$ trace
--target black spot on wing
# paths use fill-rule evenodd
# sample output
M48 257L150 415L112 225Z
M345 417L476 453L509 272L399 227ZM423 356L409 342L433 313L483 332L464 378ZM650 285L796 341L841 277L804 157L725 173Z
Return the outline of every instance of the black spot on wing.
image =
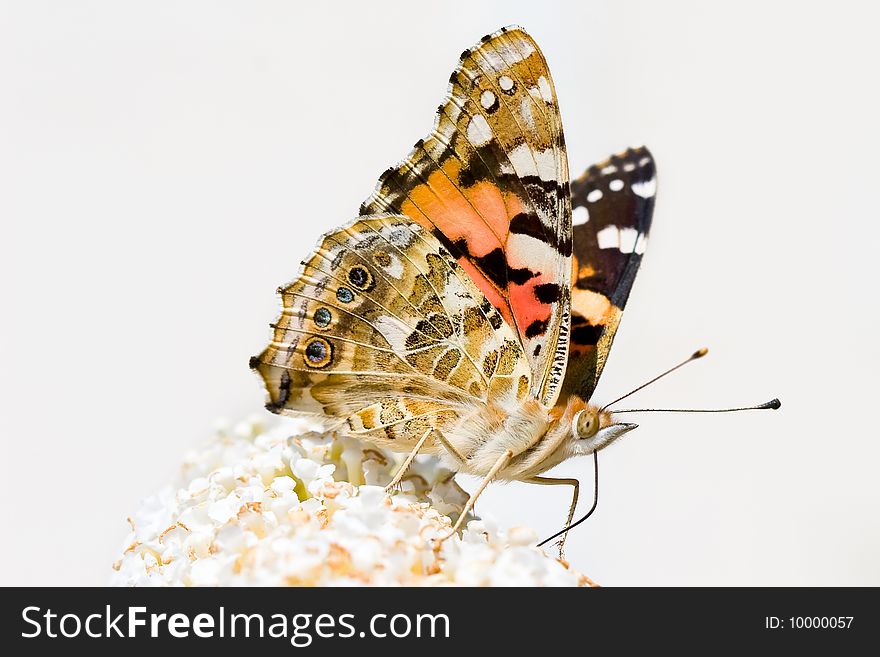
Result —
M547 241L546 231L545 228L536 214L529 212L521 212L514 216L510 222L509 229L511 233L527 235L542 241Z
M527 268L510 268L502 248L498 247L483 256L470 255L469 258L492 283L496 285L499 289L506 290L509 283L521 285L536 277L536 273ZM461 251L467 252L466 241L462 239L456 242Z
M567 257L571 255L572 243L570 236L556 233L552 228L546 227L534 212L520 212L512 218L509 227L509 231L514 234L526 235L549 245L562 255Z
M458 186L466 189L474 186L478 181L474 167L465 167L460 170L457 182Z
M534 291L535 297L542 303L549 304L558 301L561 295L561 289L559 285L555 283L548 283L535 286Z
M531 279L536 277L538 274L527 268L510 268L509 265L507 269L508 275L508 282L519 285L523 285Z
M605 326L595 326L591 324L584 318L580 316L573 316L572 320L571 339L572 344L583 346L591 346L597 344L604 330Z
M555 180L545 180L536 175L524 175L519 178L524 186L531 186L549 195L557 195L561 196L566 192L566 186Z
M501 248L497 248L482 256L471 256L471 259L486 276L492 282L501 289L506 289L508 280L507 275L507 264L506 259ZM462 247L462 251L467 252L467 242L463 239L459 241Z
M279 391L278 398L274 401L267 402L265 406L268 411L275 413L279 413L284 407L290 395L291 378L288 371L284 370L281 374L279 382Z
M525 329L525 337L530 339L536 337L545 333L549 322L545 320L535 320Z

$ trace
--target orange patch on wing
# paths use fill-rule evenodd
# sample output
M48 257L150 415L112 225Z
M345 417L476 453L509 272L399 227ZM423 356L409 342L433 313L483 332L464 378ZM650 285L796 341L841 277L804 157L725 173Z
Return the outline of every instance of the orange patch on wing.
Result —
M584 278L595 276L595 269L587 263L580 263L576 255L573 254L571 258L572 266L572 281L574 282Z
M484 255L505 243L508 232L510 216L504 196L498 187L485 181L480 182L464 191L458 184L461 166L457 160L448 160L441 169L430 174L426 182L413 188L401 206L402 211L429 229L435 227L451 240L466 239L471 250L475 255Z
M551 304L541 303L535 295L534 288L538 285L547 282L544 276L536 276L522 285L514 284L509 285L509 291L511 307L515 309L517 324L523 333L534 321L549 322L552 312Z
M594 291L572 288L572 301L571 306L573 311L581 315L593 325L599 325L605 323L604 321L609 315L613 314L614 308L608 297Z
M465 192L472 205L489 226L492 232L505 240L509 230L510 219L512 215L499 188L491 183L481 181Z

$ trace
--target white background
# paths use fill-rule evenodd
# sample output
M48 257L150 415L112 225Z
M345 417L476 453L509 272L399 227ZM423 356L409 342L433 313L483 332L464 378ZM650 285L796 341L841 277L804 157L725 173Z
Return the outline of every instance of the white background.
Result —
M0 584L104 584L138 500L173 479L184 451L206 440L216 417L236 419L262 409L263 393L246 360L263 347L278 309L275 287L291 279L319 233L351 218L382 172L427 133L460 51L503 24L521 23L542 46L558 88L573 173L625 146L646 143L658 160L660 187L651 243L596 398L607 401L706 344L711 356L633 398L640 404L710 406L783 399L781 411L725 415L643 415L640 429L601 455L601 500L596 516L570 538L568 555L574 565L605 585L671 584L880 585L880 442L876 426L878 187L877 15L865 3L747 2L433 2L3 2L0 6L0 336L0 435L2 442ZM504 523L528 523L544 534L558 528L567 507L567 490L513 484L493 486L477 507ZM588 508L592 464L586 459L565 464L557 472L583 477Z

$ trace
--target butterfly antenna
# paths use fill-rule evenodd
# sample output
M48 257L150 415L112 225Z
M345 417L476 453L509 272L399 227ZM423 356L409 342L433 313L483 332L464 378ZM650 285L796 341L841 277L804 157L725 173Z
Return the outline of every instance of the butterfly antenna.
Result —
M602 407L600 411L605 411L611 406L643 389L669 374L677 370L685 365L706 355L708 352L708 348L701 348L693 353L692 355L682 362L662 373L620 397Z
M598 501L598 451L593 451L594 461L594 498L592 506L584 516L575 522L565 527L548 538L537 544L538 548L542 546L567 532L585 521L593 514L596 509Z
M623 413L646 412L670 412L693 413L716 413L733 412L751 410L760 410L769 409L776 410L781 407L781 401L777 398L759 405L744 407L717 409L629 409L614 411L615 414Z

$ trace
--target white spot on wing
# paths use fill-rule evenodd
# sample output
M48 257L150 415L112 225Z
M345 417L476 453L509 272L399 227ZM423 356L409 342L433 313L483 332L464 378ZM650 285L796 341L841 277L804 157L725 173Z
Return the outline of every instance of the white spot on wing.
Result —
M487 121L482 115L477 115L472 117L467 127L467 136L469 141L476 146L482 146L488 143L492 138L492 133Z
M654 177L649 180L641 182L633 183L632 187L633 193L643 198L650 198L654 196L656 192L656 177Z
M536 51L533 45L527 41L516 39L519 45L518 49L503 43L501 49L505 55L509 55L511 60L515 62L524 60Z
M521 104L521 114L528 127L533 131L535 131L536 127L531 107L532 103L530 96L524 94Z
M599 201L603 196L602 190L596 189L590 192L587 196L587 201L591 203Z
M438 133L446 138L447 140L452 138L457 129L457 125L445 116L441 116L438 120L436 129Z
M510 233L506 244L508 263L511 267L517 268L526 267L538 268L551 267L558 261L558 252L550 245L538 237L520 233Z
M635 228L626 227L624 228L619 228L619 250L623 253L628 254L634 251L637 241L639 233Z
M372 323L376 328L388 342L393 350L398 353L406 352L406 340L411 332L411 328L401 322L400 320L389 315L381 315L372 320Z
M513 88L514 82L509 76L504 75L500 77L498 82L500 87L503 91L509 91Z
M574 226L583 225L589 221L589 212L586 206L578 206L572 209L572 225Z
M448 315L455 315L456 313L463 312L466 307L473 304L473 299L469 295L467 290L456 276L449 276L442 290L439 289L441 302Z
M634 250L635 253L640 255L644 253L646 249L647 243L647 237L644 233L640 233L636 242Z
M534 151L526 144L522 144L512 149L508 158L519 176L535 175L545 181L553 181L557 180L556 155L552 149L547 149L543 151Z
M497 71L509 68L510 64L514 64L523 60L530 56L535 50L533 46L529 43L524 41L518 41L519 48L515 47L511 44L497 40L492 42L492 47L482 48L481 53L489 62L491 67Z
M404 269L402 262L395 254L387 254L392 262L384 268L384 272L394 278L399 280L403 277Z
M383 226L380 230L380 234L393 245L399 248L407 248L415 239L408 225L394 225L392 226Z
M516 172L512 164L506 161L501 161L499 165L501 172L505 174L515 174Z
M480 102L483 108L487 110L492 107L496 100L496 96L493 92L489 90L485 90L481 95Z
M553 103L553 95L551 87L548 81L544 76L540 76L538 80L538 87L545 102L549 103Z
M536 164L532 156L531 150L527 144L521 144L510 151L508 156L511 163L520 176L531 175L537 175Z
M597 232L597 241L600 249L619 248L619 231L616 225L610 225Z
M640 254L644 253L646 246L647 239L646 235L631 227L620 227L613 225L608 225L597 233L597 241L600 249L604 249L617 248L622 254L629 254L633 253Z
M601 174L604 175L608 175L617 171L617 167L614 165L608 165L601 170Z
M623 180L619 179L615 179L609 182L609 188L613 191L620 191L624 186Z

